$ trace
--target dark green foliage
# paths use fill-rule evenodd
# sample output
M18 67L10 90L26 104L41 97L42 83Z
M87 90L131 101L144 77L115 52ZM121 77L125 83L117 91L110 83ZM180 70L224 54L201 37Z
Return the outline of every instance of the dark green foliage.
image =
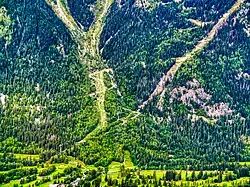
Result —
M89 97L91 86L87 74L85 66L78 61L73 42L65 27L43 0L22 1L18 2L10 1L2 3L7 8L13 23L13 33L11 42L4 51L4 42L0 42L1 48L2 64L0 70L0 93L7 96L5 106L0 108L1 117L0 142L14 135L19 142L24 142L22 147L34 145L40 147L57 150L62 150L76 142L81 140L87 134L98 124L95 107L95 101ZM1 151L21 152L27 151L28 147L24 150L17 146L13 151L4 146ZM40 152L36 149L35 153Z
M155 170L152 174L143 174L139 172L141 171L135 171L123 170L125 171L121 171L121 175L117 175L119 176L117 178L107 177L107 179L103 180L102 181L103 186L107 185L108 186L125 186L129 187L131 186L135 186L135 187L140 185L145 186L175 186L187 186L185 187L197 186L201 185L202 186L207 186L212 185L210 186L222 185L222 181L223 182L227 181L222 176L224 175L233 176L234 174L226 172L220 171L210 171L210 180L206 180L202 181L198 179L199 173L198 175L193 171L194 172L189 172L188 176L189 177L185 179L175 178L174 180L173 176L178 176L178 172L172 170L172 171L168 170L164 176L164 174L157 175ZM249 180L235 181L231 181L232 179L228 181L228 185L238 186L239 184L248 186L247 185ZM86 180L83 182L87 183L90 181ZM99 181L99 178L95 179ZM158 174L160 173L158 170ZM184 172L186 171L181 171ZM218 184L213 184L216 183Z
M23 178L20 180L20 184L23 184L28 183L37 179L37 176L35 175L30 175L32 176L28 176L24 178Z
M166 6L159 6L151 12L147 12L130 6L126 4L120 9L115 5L107 20L102 36L101 45L100 47L103 48L103 57L108 60L108 64L116 71L116 80L121 91L126 94L128 92L136 98L134 98L137 103L141 103L151 92L163 72L166 72L173 62L172 58L182 56L184 53L192 48L197 40L199 40L204 32L201 29L195 28L190 29L191 25L181 13L181 9L174 3L171 3ZM111 24L115 22L117 24Z
M0 155L0 171L6 171L19 168L25 166L36 166L39 162L40 161L31 158L23 159L18 159L12 154L5 153L2 155Z
M39 176L46 176L52 173L56 170L56 168L54 165L49 167L45 169L43 169L40 173L39 171Z
M192 14L191 14L194 19L198 19L204 21L213 21L218 19L220 14L222 14L232 6L235 1L233 0L222 0L218 1L214 0L185 0L184 2L184 6L188 8L191 7L195 7L195 8Z
M124 150L128 150L135 165L142 169L167 169L163 181L158 180L155 174L148 178L142 176L139 180L133 172L121 172L125 176L120 182L108 176L104 178L109 186L136 186L140 183L146 186L174 186L171 181L182 181L182 175L175 170L186 169L194 172L186 179L190 181L205 180L211 176L204 170L220 170L213 179L219 183L224 180L229 181L242 177L249 177L249 167L238 167L237 161L250 161L249 141L250 115L249 79L237 77L241 73L249 73L250 41L244 29L250 20L243 5L239 13L233 14L216 35L213 41L197 56L179 69L171 84L166 85L166 93L164 97L163 110L157 109L158 95L143 110L137 111L139 105L149 97L161 78L176 62L175 58L182 56L195 47L206 35L218 20L232 5L234 1L185 0L179 3L170 1L166 4L148 0L151 4L149 8L138 8L133 0L114 2L109 11L99 42L103 67L111 68L113 73L104 73L105 93L95 93L96 89L88 75L93 73L84 65L75 42L67 29L44 0L25 0L1 1L0 5L5 6L12 21L12 39L6 43L6 38L0 38L0 152L39 154L39 161L28 159L19 160L8 154L0 155L0 171L8 171L0 176L0 183L6 183L19 178L23 184L34 180L38 170L19 169L23 166L35 166L39 163L69 163L70 156L97 167L108 167L111 161L124 162ZM234 113L219 117L209 116L204 107L192 101L190 106L179 100L171 98L171 92L174 88L185 87L186 83L194 78L199 81L201 86L211 97L207 105L212 106L219 103L227 103ZM69 6L69 11L79 26L83 26L85 31L89 29L95 18L92 7L96 4L96 0L82 1L67 0L62 3ZM65 178L64 183L69 184L79 178L82 186L100 186L101 171L91 170L86 173L86 180L81 179L83 175L80 168L68 167L63 172L53 175L53 179ZM100 114L97 94L105 94L104 106L108 125L100 126ZM56 167L50 167L40 171L39 176L47 176L55 171ZM190 18L202 21L210 21L203 27L199 27L190 22ZM36 182L36 186L51 181L52 177L45 177ZM196 114L200 119L191 121L190 116ZM235 173L222 173L227 169ZM197 175L194 171L200 171Z
M12 180L20 179L25 176L30 176L36 174L37 174L37 168L30 168L26 169L15 169L10 171L6 173L0 173L0 184L4 183L8 183L11 179Z
M94 16L93 12L92 12L90 7L95 5L96 4L96 0L88 0L84 1L80 0L68 0L68 5L72 14L72 15L78 23L78 24L83 26L85 30L89 30L88 29L92 23L94 18Z
M211 105L221 102L227 103L235 111L234 116L222 117L214 124L199 120L194 123L187 119L192 108L179 102L169 103L170 95L166 94L163 113L156 108L157 98L147 106L144 112L144 117L129 122L125 125L113 124L112 128L108 129L109 134L99 138L112 139L116 143L118 136L120 144L129 147L134 163L147 169L158 168L164 164L168 168L183 168L198 169L202 167L208 169L225 169L223 163L249 160L249 150L240 137L249 137L249 116L249 81L244 79L236 80L237 73L249 71L249 39L243 29L245 25L243 17L247 15L243 13L244 7L239 13L233 14L216 36L214 40L202 53L191 62L184 65L178 72L173 84L169 85L168 94L174 87L182 86L189 80L198 79L205 91L212 95ZM219 17L231 7L234 1L222 1L218 3L214 1L185 1L184 6L193 6L195 11L191 12L172 2L164 6L160 6L150 11L132 7L127 3L121 8L114 4L105 25L100 47L103 48L103 57L108 60L108 64L115 72L118 87L125 97L125 104L132 102L126 101L127 95L132 96L133 100L140 103L147 98L155 87L163 73L166 73L173 63L173 58L181 56L195 46L198 40L205 37L211 26L200 28L195 27L186 19L191 18L200 20L217 22ZM208 117L203 109L194 106L198 116ZM116 114L114 108L111 114Z

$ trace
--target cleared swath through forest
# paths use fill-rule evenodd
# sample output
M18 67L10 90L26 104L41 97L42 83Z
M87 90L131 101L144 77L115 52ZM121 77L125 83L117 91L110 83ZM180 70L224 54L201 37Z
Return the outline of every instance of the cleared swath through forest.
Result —
M105 94L107 89L104 82L104 77L103 73L105 72L107 68L104 64L99 51L99 43L100 37L103 27L105 18L108 12L109 8L113 2L113 0L98 0L96 5L95 12L95 19L88 31L86 32L80 27L78 25L71 14L66 1L64 4L59 0L46 0L46 3L51 7L55 14L65 25L68 29L73 39L76 43L78 47L79 59L82 63L86 64L89 70L89 77L92 83L96 89L95 94L94 94L97 100L97 108L100 115L99 125L90 133L82 140L77 143L82 143L89 137L96 133L107 126L107 117L104 104L105 100ZM103 70L99 70L100 67L104 68Z
M225 13L213 27L212 29L205 38L200 41L191 51L187 53L182 57L180 57L176 58L176 60L175 64L171 67L167 73L163 75L156 87L152 93L147 100L142 103L138 108L143 109L148 103L152 101L154 97L160 94L161 94L161 101L164 96L167 83L171 83L176 74L178 70L184 63L192 60L201 53L204 49L215 37L218 32L223 26L225 22L230 16L231 15L238 10L245 1L246 0L237 0L233 6Z

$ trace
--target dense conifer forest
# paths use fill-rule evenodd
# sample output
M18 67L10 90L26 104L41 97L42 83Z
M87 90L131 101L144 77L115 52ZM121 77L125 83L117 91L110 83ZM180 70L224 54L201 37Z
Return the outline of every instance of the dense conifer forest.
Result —
M16 186L82 186L86 187L103 186L146 186L250 186L250 15L250 3L246 0L55 0L0 0L0 187Z

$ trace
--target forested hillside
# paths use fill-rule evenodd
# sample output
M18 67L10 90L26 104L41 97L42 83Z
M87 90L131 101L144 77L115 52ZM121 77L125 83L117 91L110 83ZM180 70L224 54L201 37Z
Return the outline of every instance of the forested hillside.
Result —
M1 100L2 104L1 117L1 142L10 137L14 137L19 141L25 144L35 143L39 147L48 149L59 150L59 144L64 149L82 138L98 124L98 118L93 118L95 115L95 108L94 101L89 96L90 90L89 81L86 70L83 64L78 63L74 43L63 24L58 19L43 0L33 1L34 0L17 3L9 1L2 2L2 6L7 10L7 14L11 23L8 33L8 38L2 36L1 43ZM17 146L13 151L18 152L26 152L22 147Z
M202 184L249 186L250 138L250 29L249 2L245 0L92 0L85 1L75 0L0 0L0 181L0 186L27 185L46 186L53 183L69 184L75 181L80 186L147 186L175 185L198 186ZM151 174L151 170L159 170L160 174L155 173Z

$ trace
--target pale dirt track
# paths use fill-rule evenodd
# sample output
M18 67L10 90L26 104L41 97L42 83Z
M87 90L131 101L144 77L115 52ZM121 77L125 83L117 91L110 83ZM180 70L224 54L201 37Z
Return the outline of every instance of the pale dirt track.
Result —
M96 66L103 63L101 57L100 59L99 44L100 37L104 24L104 20L108 13L109 9L114 0L98 0L95 10L95 20L88 31L86 32L80 27L78 25L71 14L68 7L65 7L60 0L46 0L46 3L51 7L55 14L65 25L68 29L71 34L73 39L78 46L79 60L83 63L87 65L89 69L89 76L93 85L94 85L96 89L95 96L97 100L97 107L100 117L100 122L96 129L86 136L84 140L77 143L82 143L89 137L93 134L102 129L106 127L107 123L107 117L105 109L105 96L107 89L104 83L104 73L107 69L100 70L96 70Z

